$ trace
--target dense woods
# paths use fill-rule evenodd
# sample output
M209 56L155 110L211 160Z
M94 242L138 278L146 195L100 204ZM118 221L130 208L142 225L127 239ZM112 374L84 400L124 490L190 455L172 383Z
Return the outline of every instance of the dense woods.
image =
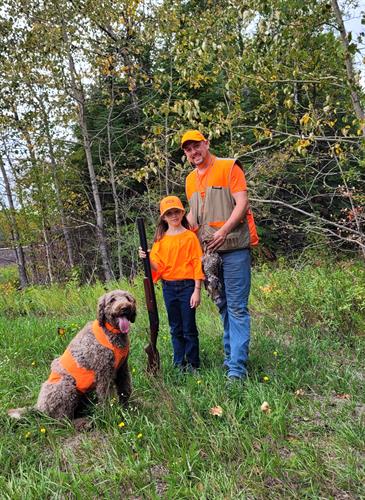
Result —
M178 145L185 128L198 128L209 136L214 153L239 158L245 169L253 209L261 240L259 257L271 259L280 254L291 255L308 248L365 255L364 220L364 138L365 134L364 95L354 57L364 39L346 31L342 20L356 2L322 1L162 0L158 2L131 0L56 0L49 2L30 0L5 1L0 12L0 136L1 166L0 246L16 249L20 285L69 279L88 281L133 276L137 270L135 218L143 214L151 228L156 218L158 198L171 193L184 196L184 178L190 169Z

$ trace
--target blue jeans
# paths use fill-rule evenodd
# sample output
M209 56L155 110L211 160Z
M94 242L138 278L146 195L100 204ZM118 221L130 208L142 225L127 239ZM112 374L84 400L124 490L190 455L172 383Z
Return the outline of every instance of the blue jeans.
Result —
M248 358L250 335L250 315L248 309L248 302L250 290L251 278L251 256L249 248L220 253L222 261L220 280L222 285L222 292L217 303L224 329L223 341L225 358L224 364L228 369L228 377L232 376L241 378L245 376L247 372L246 366Z
M163 295L167 311L173 348L174 358L174 366L183 367L188 364L197 369L200 364L198 331L196 325L195 317L196 309L190 307L190 299L194 291L195 280L186 280L162 281L163 291Z

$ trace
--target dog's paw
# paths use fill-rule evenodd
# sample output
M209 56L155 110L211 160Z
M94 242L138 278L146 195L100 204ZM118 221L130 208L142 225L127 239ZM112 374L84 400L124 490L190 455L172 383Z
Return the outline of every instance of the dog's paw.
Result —
M80 417L73 420L73 424L75 428L75 430L79 432L88 431L92 429L92 420L86 417Z
M24 407L23 408L11 409L7 411L8 416L9 416L14 419L18 420L22 418L28 411L28 408Z

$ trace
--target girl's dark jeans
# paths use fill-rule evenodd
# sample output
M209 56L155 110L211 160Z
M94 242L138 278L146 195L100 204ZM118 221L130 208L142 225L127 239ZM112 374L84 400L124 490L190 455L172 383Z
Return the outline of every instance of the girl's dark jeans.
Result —
M199 353L199 345L198 332L195 319L196 312L195 308L190 308L190 299L194 291L195 280L176 280L170 281L162 280L163 292L164 299L167 311L174 354L174 366L183 367L190 365L194 368L198 368L200 364Z

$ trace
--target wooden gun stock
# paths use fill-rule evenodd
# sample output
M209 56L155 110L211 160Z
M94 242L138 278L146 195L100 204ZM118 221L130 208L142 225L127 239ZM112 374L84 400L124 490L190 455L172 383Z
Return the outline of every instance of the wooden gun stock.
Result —
M147 257L143 260L145 276L144 279L144 288L146 304L149 316L150 334L150 339L149 343L145 348L148 358L148 363L147 367L148 371L154 374L160 369L160 357L157 348L157 340L159 328L159 321L157 305L152 277L151 267L149 258L145 228L143 218L137 218L137 224L141 246L142 250L146 253Z

